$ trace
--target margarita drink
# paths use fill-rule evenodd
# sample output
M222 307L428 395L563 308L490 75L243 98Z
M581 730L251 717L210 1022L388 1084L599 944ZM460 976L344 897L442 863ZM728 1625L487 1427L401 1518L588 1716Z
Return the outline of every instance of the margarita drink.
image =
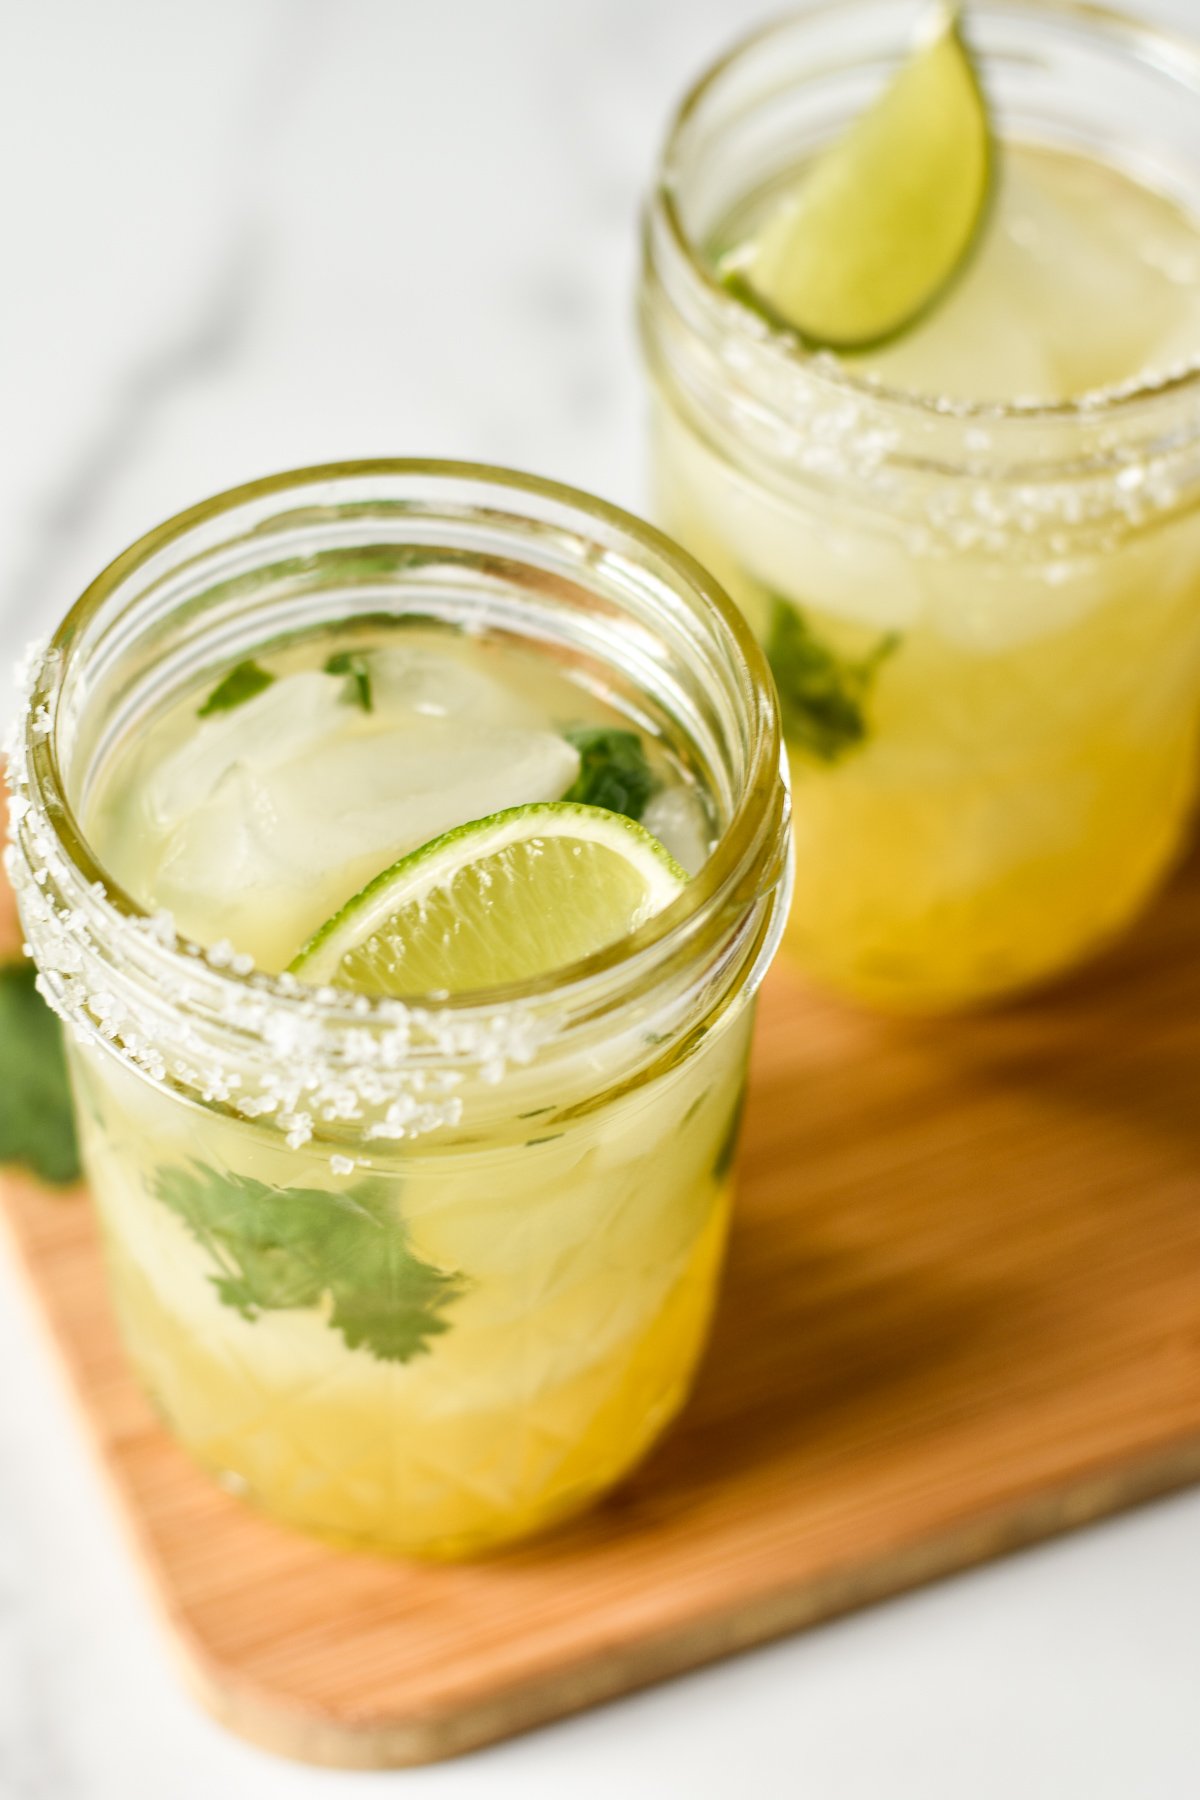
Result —
M464 1555L548 1524L604 1490L641 1455L683 1401L704 1337L721 1260L755 986L772 948L785 829L769 688L699 575L620 516L519 479L387 465L261 484L218 502L205 524L177 521L98 583L36 677L26 764L17 766L17 890L49 996L68 1019L84 1159L104 1227L116 1308L137 1371L172 1429L220 1481L286 1520L348 1542L426 1554ZM341 962L317 985L303 947L333 914L351 941L358 891L436 839L458 867L399 916L429 970L467 941L483 980L508 949L489 921L533 883L546 915L491 992L404 991L402 941L374 930L375 962ZM561 913L586 914L617 866L630 891L647 868L654 900L633 905L626 939L600 924L571 936ZM494 814L525 823L523 864L471 855L473 822ZM59 842L43 798L58 779L70 790L80 838ZM461 911L420 945L421 926L447 904ZM572 833L556 863L549 826Z
M807 967L848 992L888 1006L937 1009L995 995L1045 977L1102 943L1136 911L1177 851L1193 799L1200 676L1200 296L1200 61L1178 46L1160 64L1134 58L1121 20L998 4L969 9L965 21L997 137L981 225L947 288L885 341L852 353L813 346L744 299L757 248L822 147L861 112L911 53L921 7L861 3L806 16L761 36L714 72L680 113L650 217L643 320L655 386L654 457L657 516L733 593L766 649L778 686L793 780L798 879L786 943Z

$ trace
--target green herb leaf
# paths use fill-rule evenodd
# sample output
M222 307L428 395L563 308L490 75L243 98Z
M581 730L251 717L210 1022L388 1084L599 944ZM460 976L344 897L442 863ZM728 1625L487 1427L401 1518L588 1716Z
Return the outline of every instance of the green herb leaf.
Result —
M365 713L372 711L371 681L367 656L360 652L347 651L333 654L324 665L324 672L331 675L343 675L347 677L339 697L342 704L359 705Z
M598 727L569 730L562 735L580 754L581 763L578 778L562 798L566 801L601 807L639 821L657 784L652 774L638 733L623 729Z
M329 1322L350 1348L365 1347L378 1359L403 1363L430 1350L430 1339L451 1329L441 1312L466 1291L468 1283L460 1273L444 1273L412 1255L392 1186L371 1180L343 1192L271 1187L251 1178L195 1164L161 1169L153 1185L154 1194L182 1219L224 1272L210 1277L223 1303L252 1320L266 1311L316 1307L327 1294L333 1302Z
M866 707L879 668L900 644L898 634L883 635L864 659L855 662L839 657L812 632L799 609L778 597L774 600L766 653L778 690L784 733L790 744L831 765L864 743L870 735Z
M713 1166L713 1179L720 1186L730 1174L735 1160L739 1142L745 1104L745 1090L743 1090L731 1115L728 1127Z
M197 716L203 718L217 712L230 710L248 701L271 685L276 678L252 660L247 660L235 666L217 686L198 710Z
M35 988L36 970L30 962L0 966L0 1163L21 1162L48 1183L65 1184L77 1179L80 1172L74 1118L59 1021Z

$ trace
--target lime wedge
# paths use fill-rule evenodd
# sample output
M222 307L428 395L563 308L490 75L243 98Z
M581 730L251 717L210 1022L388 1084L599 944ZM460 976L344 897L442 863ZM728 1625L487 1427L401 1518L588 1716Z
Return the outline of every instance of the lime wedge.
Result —
M812 346L848 351L875 345L906 328L936 300L967 260L986 210L991 168L989 124L985 100L953 16L932 41L914 54L879 98L813 165L754 240L722 261L720 272L730 288L777 323L797 331Z
M417 849L375 878L309 940L289 968L306 982L395 997L471 991L532 978L570 964L630 933L677 896L689 878L657 840L632 820L601 808L565 802L519 806L458 828Z

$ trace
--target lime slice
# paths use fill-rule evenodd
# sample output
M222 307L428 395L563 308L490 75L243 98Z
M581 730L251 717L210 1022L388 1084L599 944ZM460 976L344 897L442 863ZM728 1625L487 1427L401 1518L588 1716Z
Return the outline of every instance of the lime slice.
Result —
M904 329L933 303L966 262L984 216L990 183L991 156L987 105L953 16L928 45L916 52L876 102L820 157L754 240L725 259L720 271L730 288L777 322L797 331L810 345L848 351L875 345Z
M465 825L427 843L379 875L313 936L290 965L290 972L307 981L395 997L470 991L532 978L570 964L630 933L677 896L689 878L657 840L632 820L599 808L564 801L517 807Z

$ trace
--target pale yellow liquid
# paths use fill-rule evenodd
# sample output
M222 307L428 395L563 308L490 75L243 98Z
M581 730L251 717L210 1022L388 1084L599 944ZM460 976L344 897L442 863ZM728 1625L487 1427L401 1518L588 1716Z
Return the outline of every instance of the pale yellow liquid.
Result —
M1200 518L1185 506L1116 522L1107 537L1063 545L1035 514L1006 536L956 549L946 535L907 533L834 493L807 505L771 494L688 428L663 396L656 413L655 476L659 520L722 579L766 643L777 600L796 606L819 643L853 663L893 636L864 701L865 740L829 762L791 744L797 862L795 899L784 947L827 982L874 1003L917 1010L955 1007L1040 980L1102 943L1137 911L1177 851L1194 795L1200 664ZM1200 230L1173 206L1109 168L1056 153L1006 146L994 210L974 261L955 290L910 335L847 366L895 387L965 399L1059 399L1181 364L1200 351Z
M437 1556L469 1555L549 1524L600 1494L642 1455L684 1400L711 1312L727 1226L729 1161L744 1077L753 1007L738 995L680 1032L655 1033L650 1017L583 1052L512 1068L496 1086L470 1077L460 1090L462 1120L411 1140L369 1144L352 1176L334 1174L319 1122L310 1143L290 1151L277 1133L160 1090L94 1048L71 1048L85 1159L102 1217L118 1316L139 1376L181 1442L228 1487L290 1523L360 1546ZM154 1190L163 1170L197 1167L271 1187L347 1194L367 1174L388 1184L411 1251L428 1267L460 1278L460 1291L440 1315L447 1329L402 1363L348 1345L330 1323L328 1305L263 1310L250 1319L222 1301L212 1281L223 1268ZM145 782L197 730L193 695L119 760L92 807L93 840L148 902L174 864L149 826ZM603 700L528 653L500 653L463 639L448 652L498 684L513 730L621 717ZM257 934L264 960L286 961L304 924L296 912L272 939L270 917L239 893L188 923L215 940L235 916ZM272 661L282 671L319 667L329 643ZM684 785L662 746L648 744L667 793ZM318 904L359 877L331 868ZM380 721L347 720L383 752ZM254 850L275 856L274 836Z

